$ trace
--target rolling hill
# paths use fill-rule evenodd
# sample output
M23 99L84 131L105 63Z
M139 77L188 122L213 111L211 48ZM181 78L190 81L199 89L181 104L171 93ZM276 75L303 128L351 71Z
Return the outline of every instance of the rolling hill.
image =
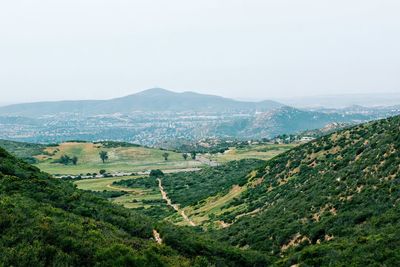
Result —
M309 130L324 128L326 126L332 123L356 123L365 122L373 118L373 117L361 114L351 114L347 115L336 113L327 113L297 109L291 107L285 106L266 112L260 112L249 118L238 118L232 121L218 125L214 131L221 135L245 137L248 138L261 138L266 137L271 138L278 135L285 134L294 134Z
M225 165L195 173L167 175L160 179L172 203L178 204L191 221L209 230L206 234L244 250L251 249L260 251L275 259L275 264L281 266L379 266L399 266L400 229L397 224L400 218L400 116L355 126L338 131L287 151L264 163L250 160L229 163ZM113 184L132 188L157 188L157 181L149 179L137 179L117 182ZM182 224L182 218L158 209L154 209L155 215L178 224Z
M400 230L397 224L400 218L400 116L356 126L334 133L288 151L267 162L266 166L250 177L247 190L230 205L245 207L245 209L228 210L217 219L234 224L218 232L221 240L229 240L232 245L257 249L280 258L279 263L285 266L298 264L310 266L339 265L378 265L395 266L399 264Z
M90 116L101 114L109 114L114 113L129 114L133 112L203 112L254 111L258 110L265 111L283 106L282 104L273 101L251 102L238 101L217 96L200 94L191 92L178 93L159 88L153 88L138 93L123 97L107 100L60 101L54 102L42 102L10 105L8 106L0 107L0 115L5 116L11 116L36 117L69 113L75 113Z
M287 151L266 162L254 160L243 160L194 173L166 175L160 179L172 203L180 204L180 209L200 227L182 228L166 223L163 219L182 224L179 214L163 206L159 195L153 199L142 198L143 204L155 207L147 210L130 210L111 204L103 197L77 190L68 182L52 179L48 175L29 165L16 159L0 149L0 228L2 232L0 239L0 262L9 266L15 258L34 264L59 263L63 261L69 264L91 265L97 263L102 265L123 264L182 266L206 266L210 264L218 266L263 266L267 265L288 266L379 266L397 266L400 262L400 229L397 224L400 219L400 116L367 123L338 131ZM136 179L116 182L112 185L133 189L137 187L154 194L160 186L155 179ZM164 244L160 246L152 239L152 230L159 232ZM148 214L160 222L155 222L144 214ZM209 231L201 231L202 226Z
M0 266L207 266L211 265L226 266L266 266L268 259L258 252L243 251L198 235L194 232L163 223L158 223L139 213L110 203L105 199L77 189L71 183L53 178L34 167L15 158L0 147Z

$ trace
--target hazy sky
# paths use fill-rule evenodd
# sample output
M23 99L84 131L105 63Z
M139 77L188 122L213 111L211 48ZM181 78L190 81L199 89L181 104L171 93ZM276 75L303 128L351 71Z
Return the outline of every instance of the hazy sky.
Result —
M125 95L156 86L179 91L189 90L231 97L261 99L291 96L351 93L400 92L400 0L394 0L223 0L125 0L34 0L5 0L0 2L0 102L13 102L64 99L103 99Z

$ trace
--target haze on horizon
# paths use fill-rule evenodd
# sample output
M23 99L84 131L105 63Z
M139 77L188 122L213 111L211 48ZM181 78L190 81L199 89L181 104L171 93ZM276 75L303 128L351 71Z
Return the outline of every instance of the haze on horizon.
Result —
M153 87L160 87L179 92L192 91L242 99L267 99L316 95L361 94L392 92L400 92L400 16L400 2L396 0L379 0L326 1L316 0L294 1L285 0L263 1L259 0L241 1L236 0L172 1L155 0L151 1L106 1L84 0L56 1L40 0L36 1L18 0L14 1L3 1L0 5L0 77L1 103L8 103L71 99L107 99L131 94Z

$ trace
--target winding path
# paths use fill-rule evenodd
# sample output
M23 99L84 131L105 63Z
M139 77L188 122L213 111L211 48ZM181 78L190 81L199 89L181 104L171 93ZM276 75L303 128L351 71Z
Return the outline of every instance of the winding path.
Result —
M156 243L161 245L163 241L162 240L160 236L160 235L156 229L153 229L153 236Z
M161 179L158 178L159 188L160 191L162 195L162 198L166 201L168 206L170 206L181 215L184 220L192 226L196 226L196 224L186 215L184 211L180 209L178 204L172 204L172 202L170 198L169 198L162 185Z

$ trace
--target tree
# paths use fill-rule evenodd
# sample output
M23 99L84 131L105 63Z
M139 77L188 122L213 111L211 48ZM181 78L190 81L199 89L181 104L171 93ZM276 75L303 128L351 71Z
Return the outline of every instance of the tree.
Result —
M158 170L151 170L149 175L151 176L149 177L160 177L164 176L164 174L161 170L157 169Z
M73 165L77 165L78 159L78 157L77 156L73 156L71 159L71 161Z
M162 155L167 162L169 156L169 155L170 154L166 152L162 154Z
M106 160L108 160L108 152L106 151L101 151L99 154L100 157L103 163L105 163Z
M192 153L191 151L191 157L194 161L196 159L197 153L193 151Z
M106 170L102 169L98 172L102 175L106 173Z
M188 154L187 153L183 153L182 156L184 159L185 160L187 160L188 156Z
M70 158L68 155L62 155L59 160L59 162L65 165L68 165L71 159Z

